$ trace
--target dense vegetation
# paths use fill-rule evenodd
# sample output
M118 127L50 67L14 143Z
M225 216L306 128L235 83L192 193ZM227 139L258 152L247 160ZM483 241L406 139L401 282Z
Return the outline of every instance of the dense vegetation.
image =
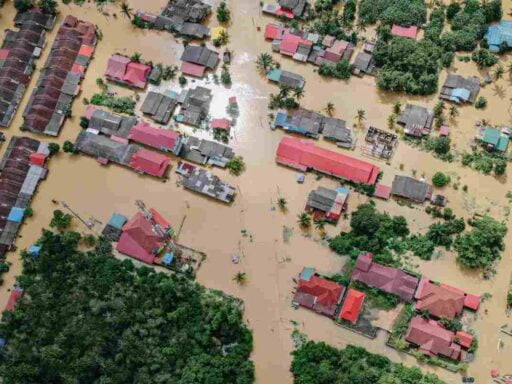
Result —
M4 384L34 383L109 383L248 384L253 382L253 365L249 358L252 347L252 335L243 323L241 306L239 302L218 292L207 290L180 276L158 273L147 267L135 268L130 260L120 261L112 256L110 243L100 239L95 248L87 252L76 250L81 235L73 231L60 234L44 231L39 243L43 247L38 259L23 254L23 274L18 280L25 293L14 311L4 314L0 327L0 334L8 343L0 351L0 375Z
M444 384L435 374L423 374L419 368L408 368L402 365L391 362L387 357L370 353L363 348L350 345L343 349L336 349L322 342L316 343L309 340L293 352L293 359L291 369L296 384L414 384Z
M405 26L416 25L422 25L426 20L426 6L424 0L362 0L359 5L359 10L358 12L360 23L364 25L375 24L378 20L387 25L397 24Z

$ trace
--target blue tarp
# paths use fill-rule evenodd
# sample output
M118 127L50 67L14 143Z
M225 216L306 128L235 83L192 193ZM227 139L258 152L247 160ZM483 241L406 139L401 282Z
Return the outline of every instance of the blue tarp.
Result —
M308 267L304 267L303 270L300 275L300 279L302 280L309 281L310 279L314 274L314 268Z
M128 219L124 216L120 214L116 213L113 213L107 224L113 227L118 229L122 229L122 228L127 221Z
M23 219L24 215L24 209L16 207L13 207L10 212L7 220L9 221L21 223Z
M162 259L162 263L167 266L171 265L174 257L172 252L169 252L164 255Z
M267 79L274 82L279 82L281 75L281 70L279 69L273 69L269 71L267 75Z
M457 99L457 101L463 101L467 102L469 100L470 96L470 91L464 88L457 88L453 89L451 94L451 98L453 101L453 98Z
M347 188L343 187L340 187L336 188L336 191L341 194L345 194L347 195L349 194L349 190Z
M33 257L35 257L39 256L39 253L41 249L41 246L35 245L31 245L28 250L28 254Z
M278 112L276 115L274 122L274 127L281 127L285 130L299 133L303 135L307 135L307 131L299 127L288 122L288 118L287 114L282 112Z
M499 52L500 46L505 41L509 47L512 47L512 21L507 21L503 20L498 24L496 24L489 27L485 35L485 37L489 46L489 50L493 52Z

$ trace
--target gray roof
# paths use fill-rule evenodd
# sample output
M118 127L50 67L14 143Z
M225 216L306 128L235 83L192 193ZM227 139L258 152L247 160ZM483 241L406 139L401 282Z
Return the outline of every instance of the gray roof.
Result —
M233 201L235 192L235 188L224 182L208 171L195 166L191 173L183 176L181 183L185 188L208 196L223 202L229 203Z
M406 198L418 203L422 203L428 198L431 193L431 186L425 182L406 176L400 176L396 175L394 179L392 185L392 189L391 194L397 196Z
M335 190L328 189L320 186L315 190L310 192L308 197L307 206L312 208L318 210L325 212L329 212L333 205L338 194L339 193Z
M177 104L177 101L174 99L159 93L151 91L147 95L142 105L141 110L143 113L151 117L155 121L162 124L166 124L168 123Z
M195 126L200 126L201 122L209 115L210 104L213 97L210 89L202 87L196 87L196 88L185 91L184 95L180 95L180 99L184 99L183 100L178 116L178 121L187 124Z
M290 116L286 119L292 124L302 129L307 131L311 136L316 137L321 132L324 116L316 112L300 108Z
M104 158L112 162L124 165L128 165L130 160L133 155L140 148L133 144L125 144L111 139L106 136L92 133L85 130L79 133L75 145L78 151L97 158Z
M303 88L305 83L305 80L303 76L288 71L282 70L281 75L279 79L279 83L284 86L292 88Z
M349 143L351 144L353 140L352 136L352 132L350 128L347 128L345 121L340 119L325 117L324 119L323 130L322 132L325 139L327 140L331 140L336 142Z
M181 61L190 62L196 64L201 65L210 69L214 69L217 65L219 61L219 54L216 52L205 47L194 45L188 45L185 49L180 59Z
M211 140L200 139L191 135L184 142L181 150L179 156L189 161L199 164L204 164L208 163L214 165L225 167L227 162L234 157L234 153L231 148Z
M429 133L432 126L433 120L434 115L432 110L417 105L407 104L404 113L397 117L397 123L400 124L405 125L405 133L410 135L417 136L421 136Z
M181 18L185 21L198 23L202 22L205 18L211 11L211 6L199 0L173 0L168 3L167 6L162 9L161 14L166 17L177 16Z
M352 65L353 68L358 70L364 73L371 73L374 66L374 62L373 57L372 55L365 52L359 52L356 56L354 63Z
M137 123L137 119L134 117L126 117L98 109L96 109L93 113L90 119L89 124L89 128L98 130L107 135L114 135L120 137L127 137L132 127Z
M448 75L441 89L440 98L450 100L451 93L453 89L459 88L466 89L470 92L470 96L469 101L474 102L479 92L480 88L480 82L478 78L474 76L469 77L465 78L459 75L449 74Z
M308 5L307 0L278 0L279 5L283 8L292 11L295 17L301 17L306 9L307 3Z

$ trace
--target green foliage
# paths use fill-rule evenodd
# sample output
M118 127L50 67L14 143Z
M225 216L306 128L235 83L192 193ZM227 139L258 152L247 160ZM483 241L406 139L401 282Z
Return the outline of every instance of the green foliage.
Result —
M60 149L60 145L56 143L49 143L48 145L49 155L52 156L58 153Z
M404 336L408 328L410 321L414 314L413 305L407 302L404 306L399 316L395 321L392 328L391 338L396 340Z
M412 235L407 241L407 245L410 250L418 257L423 260L431 260L435 248L435 244L429 239L425 236L417 235Z
M39 8L45 13L55 15L57 11L57 2L54 0L39 0L38 5Z
M484 109L487 105L487 99L485 97L481 96L476 100L475 104L475 108L478 109Z
M63 145L63 150L65 153L69 153L73 154L78 152L77 151L74 144L70 141L66 140Z
M359 5L358 14L361 24L365 25L374 24L378 21L388 25L396 24L405 26L416 25L422 25L426 20L426 6L424 0L362 0Z
M423 374L419 368L409 368L401 364L391 362L387 357L370 353L363 348L350 345L343 349L337 349L322 342L316 342L308 341L293 352L293 358L291 369L296 384L325 384L329 383L344 384L444 384L435 374Z
M14 7L15 7L17 11L22 13L28 11L33 6L31 0L14 0Z
M227 65L223 65L222 67L221 76L221 83L225 86L230 86L232 83L231 77L228 66Z
M229 8L227 6L226 1L222 0L219 5L217 9L216 15L217 19L220 23L226 23L230 21L231 16Z
M143 20L139 15L135 14L133 18L131 19L131 23L135 26L139 28L144 29L150 28L151 24Z
M471 57L474 62L476 62L479 68L488 67L492 66L496 64L498 60L496 56L494 55L486 49L477 49L477 50L473 52Z
M240 302L217 291L210 291L183 277L158 273L147 267L136 268L130 260L122 261L112 257L110 243L101 238L94 250L84 253L75 249L76 234L66 239L64 235L44 231L39 243L42 247L39 258L24 257L24 270L19 282L25 293L14 311L3 316L0 332L7 341L0 362L0 373L4 383L101 383L164 383L203 384L218 383L249 384L254 382L254 367L249 359L252 348L252 335L244 324Z
M232 175L239 176L245 169L245 164L244 160L242 156L235 156L227 162L226 167Z
M62 211L57 209L53 213L53 217L50 223L50 227L62 231L66 229L70 226L72 220L72 216L63 212Z
M500 258L500 253L505 247L503 239L507 232L506 225L488 216L483 216L482 218L474 219L471 224L472 230L461 235L454 241L454 247L458 254L457 261L463 266L469 268L483 268L491 266L494 262Z
M89 119L83 116L81 117L80 118L80 127L84 129L87 129L89 125Z
M494 174L499 176L505 173L507 165L507 159L505 155L497 153L489 153L485 151L474 151L470 153L468 152L462 154L462 164L471 168L477 171L485 174L489 174L494 171Z
M367 294L365 300L367 300L371 308L379 309L384 310L390 310L395 308L399 303L399 298L395 295L391 294L375 288L370 287L364 284L357 282L351 283L354 288Z
M447 329L453 332L461 331L463 327L462 323L457 319L451 320L447 318L442 317L439 321L442 326Z
M446 17L450 22L461 9L461 4L456 1L452 1L448 6L446 10Z
M136 102L130 97L120 97L110 96L105 93L101 94L97 93L92 96L90 103L96 105L104 106L111 109L117 113L123 113L131 115L134 115L135 111L135 106Z
M345 3L343 10L342 16L343 24L346 26L351 26L353 23L355 19L356 11L356 0L347 0Z
M332 77L340 79L349 79L351 75L351 71L349 62L347 60L343 59L335 65L331 65L326 63L322 63L319 68L318 72L321 76Z
M450 183L451 179L450 177L441 172L436 172L433 176L432 178L432 182L434 186L440 188L445 186Z
M24 212L24 217L27 218L33 217L33 215L34 213L32 208L31 207L27 207Z

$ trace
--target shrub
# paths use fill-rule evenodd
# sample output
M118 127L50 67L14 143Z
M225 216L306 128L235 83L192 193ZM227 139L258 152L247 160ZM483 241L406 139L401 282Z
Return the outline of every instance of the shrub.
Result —
M230 159L226 165L226 167L230 173L236 176L240 175L245 169L245 163L242 156L234 156L231 160Z
M230 18L230 11L225 1L223 1L225 0L221 1L217 9L216 15L217 19L220 23L225 23L229 22Z
M441 172L436 172L432 178L432 181L433 185L439 188L446 186L451 180L451 178L443 173Z
M474 62L476 62L479 68L488 67L492 66L496 64L498 60L497 57L492 54L489 50L485 49L479 49L473 52L471 57Z
M475 103L475 108L480 109L482 109L486 107L487 105L487 99L485 97L481 96L480 96Z
M59 144L55 143L49 143L48 145L49 155L52 156L59 152L60 148Z

